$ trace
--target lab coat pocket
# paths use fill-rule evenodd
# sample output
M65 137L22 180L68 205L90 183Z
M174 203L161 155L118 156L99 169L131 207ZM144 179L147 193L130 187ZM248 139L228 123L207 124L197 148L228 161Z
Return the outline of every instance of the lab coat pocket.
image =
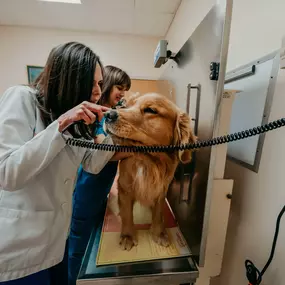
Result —
M44 261L48 245L50 232L53 223L54 215L54 211L27 211L2 208L0 206L0 227L1 231L0 238L0 272L4 272L12 270L22 269L37 265Z

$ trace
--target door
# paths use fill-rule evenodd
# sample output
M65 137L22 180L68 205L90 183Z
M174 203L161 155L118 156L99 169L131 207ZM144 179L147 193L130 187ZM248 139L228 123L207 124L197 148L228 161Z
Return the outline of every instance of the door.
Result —
M159 92L158 84L157 80L153 80L135 79L131 79L131 87L129 91L127 92L126 93L126 97L130 96L133 93L139 92L139 93L143 94L151 92L155 92L155 93Z

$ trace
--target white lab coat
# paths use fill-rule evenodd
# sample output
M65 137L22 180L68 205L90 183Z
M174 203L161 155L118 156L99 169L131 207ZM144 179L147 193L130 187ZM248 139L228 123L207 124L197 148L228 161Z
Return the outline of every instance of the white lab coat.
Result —
M81 162L85 170L96 174L101 170L114 154L114 152L92 151L77 147L66 146L66 138L58 130L58 124L56 120L45 129L36 102L34 90L26 86L18 86L8 89L0 98L0 282L20 278L53 266L62 260L70 223L72 207L72 194L78 168ZM107 137L104 143L112 144L111 138Z

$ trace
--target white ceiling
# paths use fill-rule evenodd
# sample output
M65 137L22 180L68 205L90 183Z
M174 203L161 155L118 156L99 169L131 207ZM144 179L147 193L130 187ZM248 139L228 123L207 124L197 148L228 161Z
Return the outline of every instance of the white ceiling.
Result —
M130 34L144 36L153 36L164 37L170 25L182 0L81 0L82 4L69 4L48 2L44 2L36 0L0 0L0 25L12 25L38 27L67 29L72 30L104 32Z

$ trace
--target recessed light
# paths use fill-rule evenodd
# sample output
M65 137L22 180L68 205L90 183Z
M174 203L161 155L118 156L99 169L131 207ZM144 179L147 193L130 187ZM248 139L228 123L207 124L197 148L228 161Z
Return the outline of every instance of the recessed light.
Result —
M47 2L53 2L60 3L75 4L81 4L81 0L40 0L38 1Z

